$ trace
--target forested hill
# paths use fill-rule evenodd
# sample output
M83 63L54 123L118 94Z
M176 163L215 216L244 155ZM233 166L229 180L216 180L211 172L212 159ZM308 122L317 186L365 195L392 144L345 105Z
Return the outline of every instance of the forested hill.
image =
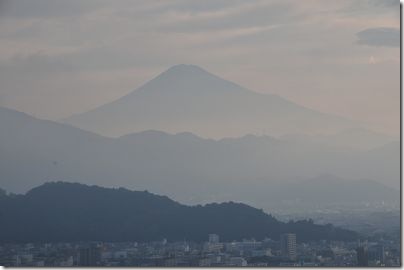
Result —
M169 241L182 240L203 241L209 233L218 233L223 241L240 240L244 238L262 239L268 237L277 240L281 233L290 232L297 234L298 241L317 240L323 239L334 240L353 240L358 238L357 233L335 227L331 225L317 225L309 221L302 221L283 223L260 210L244 204L231 202L192 206L182 205L164 196L155 195L145 191L132 191L122 188L116 189L85 185L76 183L52 182L37 187L23 195L0 195L0 242L31 242L86 241L94 240L105 241L145 241L160 240L166 237Z

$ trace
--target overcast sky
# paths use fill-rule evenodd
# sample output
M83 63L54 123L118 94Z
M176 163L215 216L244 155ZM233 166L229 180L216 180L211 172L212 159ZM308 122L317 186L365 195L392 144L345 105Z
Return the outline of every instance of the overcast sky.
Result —
M199 65L210 72L258 92L275 93L295 102L321 111L340 115L365 122L376 130L392 134L399 134L399 26L399 1L381 0L293 0L266 0L262 1L212 0L195 1L185 0L109 0L66 1L62 0L0 0L0 105L23 111L38 117L57 120L87 110L116 99L130 92L171 66L180 63Z

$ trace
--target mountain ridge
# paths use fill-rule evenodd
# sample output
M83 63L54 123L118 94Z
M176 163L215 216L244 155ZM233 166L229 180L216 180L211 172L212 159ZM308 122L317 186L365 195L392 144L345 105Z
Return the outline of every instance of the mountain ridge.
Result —
M158 131L148 131L119 138L108 138L70 126L46 120L42 120L16 113L15 118L12 109L3 114L0 109L0 174L4 187L13 192L21 192L47 181L56 180L71 181L108 186L118 185L138 189L146 189L166 194L182 202L192 203L210 201L220 201L239 198L245 200L252 198L254 206L266 207L270 198L267 193L276 185L293 179L301 180L325 173L334 174L346 179L368 178L393 187L399 187L399 146L395 144L371 151L337 151L333 148L299 143L293 144L273 137L250 135L239 138L230 138L218 140L200 138L189 133L169 134ZM386 190L381 197L389 197L390 192Z
M156 195L148 192L134 191L120 188L114 189L91 186L76 183L54 182L44 184L22 195L0 197L0 213L4 222L0 223L0 242L6 242L11 241L15 242L104 241L151 241L166 238L171 241L186 239L193 241L203 241L207 234L214 232L219 234L223 240L228 241L250 238L262 239L268 237L279 240L279 234L287 232L297 233L299 241L322 240L331 240L350 241L355 240L360 236L353 231L337 228L331 225L318 225L306 220L284 223L277 220L263 211L241 203L230 202L191 206L182 205L165 196Z

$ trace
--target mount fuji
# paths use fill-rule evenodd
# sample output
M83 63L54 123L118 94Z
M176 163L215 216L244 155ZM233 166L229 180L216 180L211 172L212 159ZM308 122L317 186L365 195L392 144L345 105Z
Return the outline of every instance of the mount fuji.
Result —
M212 138L235 137L247 134L256 134L264 132L276 136L293 133L334 133L349 128L358 127L350 120L336 116L319 112L296 104L276 95L257 93L231 82L218 77L197 66L180 64L170 68L134 91L116 100L84 113L71 116L71 117L62 121L68 124L106 136L115 137L151 129L174 133L187 131L203 137Z

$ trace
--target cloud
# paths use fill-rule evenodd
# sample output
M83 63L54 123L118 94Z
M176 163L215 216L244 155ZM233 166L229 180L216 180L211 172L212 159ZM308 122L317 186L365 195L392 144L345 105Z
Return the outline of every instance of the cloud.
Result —
M399 51L390 49L399 43L399 2L395 0L343 0L333 1L311 0L300 1L292 0L208 0L200 1L178 0L68 0L0 0L0 80L2 84L0 91L0 103L45 118L56 119L66 117L73 113L84 111L118 98L174 64L189 63L202 66L213 73L257 91L275 93L307 106L332 113L343 114L348 117L378 119L383 124L391 120L393 128L398 115L394 113L390 100L396 100L399 71ZM386 111L384 119L378 114L365 110L370 101L362 98L370 92L377 96L380 88L391 89L381 97L374 98L375 103L385 104ZM395 34L386 34L378 26L389 27ZM377 64L369 68L368 60L371 55ZM358 46L354 43L358 32L358 43L372 46ZM334 108L324 99L336 101ZM353 104L348 105L346 101L348 95ZM341 88L351 92L341 93ZM347 104L341 111L340 104Z
M357 16L360 16L366 14L370 15L372 13L373 17L382 16L386 14L393 14L398 17L400 12L400 0L356 0L354 1L348 1L349 4L343 7L340 12Z
M0 0L0 15L3 17L16 17L21 19L26 18L53 18L71 16L77 16L87 12L89 12L105 4L103 1L97 1L91 0L78 2L78 1L50 0L38 0L34 1L26 0L19 0L15 1L9 0Z
M212 10L205 11L197 10L187 10L179 9L167 11L162 17L163 23L158 27L160 31L169 32L196 33L194 32L216 31L219 29L241 29L259 27L265 27L271 25L277 25L285 23L289 23L293 15L294 17L292 4L267 1L251 1L228 7L226 6Z
M371 28L361 31L356 34L358 38L358 44L372 46L376 46L381 47L379 46L392 47L400 47L400 30L396 28L389 28Z
M378 7L385 7L389 8L392 7L396 8L400 5L400 1L398 0L371 0L370 3L370 4L375 6Z

